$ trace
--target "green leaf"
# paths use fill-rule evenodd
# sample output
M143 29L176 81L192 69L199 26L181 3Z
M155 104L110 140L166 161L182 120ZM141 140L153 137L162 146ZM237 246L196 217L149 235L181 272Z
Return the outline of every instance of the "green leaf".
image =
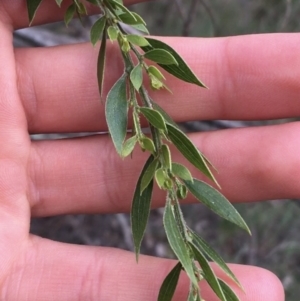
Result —
M102 5L105 5L116 18L118 18L118 15L120 12L117 8L115 4L116 3L114 3L110 0L103 0L99 3L103 2ZM99 1L101 0L96 0ZM99 7L99 4L98 5Z
M182 269L182 265L179 261L176 266L172 269L163 282L159 292L158 301L171 301L175 292L175 290L177 286L179 278Z
M118 17L120 20L122 22L129 25L133 25L138 24L138 22L135 17L131 14L127 13L123 13L119 15L118 16Z
M175 122L166 111L162 108L155 102L152 99L151 101L152 105L153 109L154 109L160 113L163 117L166 123L173 125L175 127L179 128L177 124Z
M146 22L144 20L140 15L135 12L131 12L139 23L144 25L145 26L146 26Z
M157 159L155 159L149 164L143 175L140 186L140 194L142 194L144 190L148 187L149 183L153 180L154 175L159 163Z
M149 216L151 201L153 186L153 182L152 180L142 194L140 193L141 187L141 182L145 172L150 164L151 164L154 158L153 156L150 156L145 165L139 177L135 190L132 203L131 212L131 226L133 237L136 256L137 262L139 254L141 244L144 234Z
M192 240L195 246L204 253L222 269L225 273L228 276L238 285L242 288L241 285L238 280L234 274L230 269L225 262L220 256L206 241L193 231L190 228L189 230L192 236Z
M97 65L97 72L98 86L99 90L100 98L102 97L103 85L104 81L104 77L106 58L106 31L105 28L102 37L101 45L99 51Z
M201 82L189 67L179 54L172 48L168 45L158 40L150 38L146 38L149 43L152 46L146 46L141 48L146 52L154 48L155 49L160 48L158 49L163 49L171 53L176 60L178 64L179 65L168 65L158 64L169 73L178 78L189 83L192 83L202 87L206 87L204 83Z
M121 156L124 158L131 154L134 148L137 141L137 136L134 136L126 140L123 144Z
M42 1L43 0L27 0L27 8L28 14L30 25L31 25L36 13L36 12Z
M138 46L145 46L149 45L148 41L143 37L138 35L133 34L130 34L126 35L126 37L130 43L131 43Z
M153 109L144 107L141 107L140 110L141 112L152 125L158 129L160 129L164 131L167 131L166 125L163 117L160 112L157 111Z
M236 294L235 293L222 279L218 279L221 287L223 291L225 296L226 296L227 301L240 301Z
M114 6L118 8L126 14L130 15L133 19L134 20L136 21L134 22L138 22L138 21L133 13L129 10L121 3L119 2L121 1L112 0L108 1Z
M90 37L91 43L92 43L94 47L95 45L100 38L106 25L106 17L103 16L97 20L93 25L91 28L90 33Z
M77 12L79 16L80 19L80 15L87 15L87 10L84 4L81 2L75 0L74 3L76 4Z
M171 169L173 174L177 177L183 180L192 181L193 181L193 178L188 168L181 164L177 163L172 163L172 167Z
M200 152L194 145L186 135L179 129L170 124L167 124L168 136L172 142L176 147L183 155L186 159L202 172L205 175L217 184L218 184L216 180L207 165Z
M209 285L220 299L222 301L227 301L225 297L219 282L214 272L203 254L192 244L190 244L191 247L195 256L195 258L198 262L204 274L204 277Z
M233 205L218 191L206 183L195 178L193 182L187 181L183 181L188 189L199 201L205 205L211 210L223 218L235 224L245 230L250 234L251 233L248 227L243 219Z
M172 64L178 65L177 61L176 60L172 54L166 50L162 49L153 49L146 52L145 51L144 58L145 58L153 61L159 64L168 65L174 65Z
M76 12L76 8L75 4L71 4L66 11L65 15L64 16L64 21L66 25L67 27L68 25L74 16L75 12Z
M161 151L164 162L164 167L170 170L172 169L172 166L171 153L169 148L168 145L164 144L161 147Z
M136 29L141 32L149 35L149 32L145 25L141 24L131 24L130 26Z
M105 114L108 127L113 142L118 154L122 155L122 146L125 139L127 127L127 119L128 105L126 91L126 85L127 77L125 73L114 85L108 94L106 102Z
M132 70L130 74L130 80L134 87L137 91L141 88L143 81L143 70L141 65L139 64L132 69Z
M194 274L193 263L192 259L191 259L187 243L184 240L180 231L178 227L177 221L174 216L171 203L172 202L168 201L165 207L164 218L163 218L165 230L169 243L172 249L182 264L182 265L193 284L197 285L197 280Z

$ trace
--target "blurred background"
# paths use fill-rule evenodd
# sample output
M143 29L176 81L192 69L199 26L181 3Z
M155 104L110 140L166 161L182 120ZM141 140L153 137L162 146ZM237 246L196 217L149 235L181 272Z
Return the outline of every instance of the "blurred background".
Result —
M272 271L281 279L286 291L286 301L296 301L300 295L300 203L295 200L274 200L261 203L241 204L235 205L250 227L254 236L250 237L243 232L220 219L200 204L183 206L183 210L189 225L205 238L224 258L228 262L250 264L266 268ZM131 6L144 17L152 34L157 35L200 36L208 37L273 32L297 32L300 28L299 16L300 12L300 1L292 0L216 0L212 1L204 0L162 0ZM70 215L33 219L31 225L31 232L54 240L71 243L117 247L128 250L133 250L129 218L127 214L115 215ZM14 42L16 47L36 46L36 47L89 41L89 29L97 17L91 17L85 21L85 29L76 21L72 21L67 30L63 24L59 23L22 30L16 32ZM162 230L162 208L151 212L150 220L142 247L142 253L156 256L169 257L173 256L166 242L165 234ZM199 121L181 125L187 131L211 130L224 129L229 127L260 126L262 122L235 122L222 120L205 122ZM68 135L59 135L54 133L50 135L36 135L31 139L55 139L69 137ZM265 121L270 124L275 121Z

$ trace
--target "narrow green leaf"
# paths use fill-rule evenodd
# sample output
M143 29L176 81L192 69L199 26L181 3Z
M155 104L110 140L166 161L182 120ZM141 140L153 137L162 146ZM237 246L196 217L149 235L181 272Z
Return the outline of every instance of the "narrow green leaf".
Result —
M171 153L169 148L168 145L164 144L161 147L161 151L164 162L165 169L166 168L170 170L172 169L172 166Z
M152 105L153 109L154 109L160 113L163 117L166 123L173 125L175 127L179 128L177 124L175 122L166 111L162 108L155 102L152 99L151 101Z
M141 182L144 174L148 167L152 162L154 158L153 156L150 156L145 165L139 177L135 190L132 203L131 212L131 226L136 256L138 262L138 258L141 244L149 217L151 201L153 186L153 181L151 181L146 189L140 195L141 186Z
M195 258L198 262L204 274L204 277L207 282L212 289L220 299L222 301L227 301L219 282L214 272L210 266L208 262L201 252L201 251L196 248L193 244L190 244L191 247L195 256Z
M163 117L160 112L150 108L142 107L140 109L141 112L151 124L155 127L164 131L167 131L166 125Z
M134 25L138 24L138 22L135 17L131 14L127 13L123 13L119 15L118 16L118 17L120 20L122 22L129 25Z
M121 156L124 158L131 154L135 146L137 141L137 137L135 136L132 137L126 140L123 144Z
M144 24L142 25L146 26L146 22L144 20L140 15L135 12L131 12L140 24Z
M130 26L145 34L149 35L149 32L145 25L141 24L131 24Z
M197 285L197 280L194 274L193 263L189 252L187 243L184 240L180 231L178 227L177 222L172 211L172 206L169 200L165 207L164 218L163 218L165 230L169 243L172 249L182 264L188 276L193 284Z
M164 49L153 49L146 52L145 52L144 56L145 58L153 61L159 64L168 65L178 65L177 61L171 53Z
M135 34L129 34L127 35L126 36L126 37L130 43L131 43L138 46L145 46L149 45L148 41L143 37Z
M106 102L105 112L108 128L113 142L118 154L122 155L122 146L125 139L127 127L127 119L128 105L126 91L126 85L127 77L125 73L115 84L112 88L108 94Z
M225 262L215 250L202 238L196 233L193 231L189 229L190 233L191 233L193 242L195 246L203 252L213 261L224 271L226 275L230 277L234 282L242 288L241 285L238 280L234 274L230 269Z
M167 124L168 136L172 142L176 147L183 155L186 159L196 167L205 175L217 184L218 184L216 180L207 165L205 160L204 160L202 155L200 152L194 145L186 135L179 129L170 124Z
M104 81L104 77L106 58L106 31L105 28L102 36L101 45L99 51L97 65L97 72L98 86L99 90L100 98L102 97L103 85Z
M67 27L68 25L73 18L76 11L76 7L74 3L72 4L68 7L64 16L64 21L66 25Z
M82 2L78 2L77 1L73 2L75 3L77 8L77 12L80 18L80 15L87 15L87 10L85 6Z
M100 38L102 34L106 24L106 18L107 17L103 16L97 20L93 25L91 28L90 33L90 37L91 43L92 43L94 47L95 45Z
M143 81L143 70L141 65L139 64L132 69L132 70L130 74L130 80L134 87L137 91L141 88Z
M149 164L143 175L140 186L140 194L142 194L144 190L148 187L149 183L153 180L154 175L159 163L157 159L155 159Z
M188 189L199 201L205 205L214 212L223 218L235 224L245 230L250 234L251 233L248 227L243 219L233 205L218 191L206 183L195 178L193 182L187 181L183 181Z
M223 291L225 296L226 296L227 301L240 301L240 300L232 289L221 279L219 279L219 282Z
M141 48L146 52L152 49L163 49L171 53L176 60L178 64L179 65L168 65L158 64L169 73L178 78L189 83L192 83L202 87L206 87L204 83L202 83L192 71L186 63L178 53L172 48L168 45L164 43L161 41L151 38L146 38L149 43L152 46L146 46Z
M115 3L111 2L113 1L107 0L103 0L100 2L104 2L103 3L117 19L118 17L118 16L120 12L116 6ZM101 0L96 0L99 1Z
M35 16L36 12L42 1L43 0L27 0L27 8L28 14L30 25L31 25Z
M176 266L172 269L163 282L159 292L158 301L171 301L175 292L175 290L177 286L179 278L182 269L182 265L179 261Z
M188 168L181 164L177 163L172 163L172 169L171 169L173 174L177 177L183 180L192 181L193 181L193 178Z
M202 155L203 159L204 159L208 166L215 170L217 172L218 172L217 168L213 165L209 159L203 154Z
M118 8L126 14L130 15L135 21L135 22L139 22L138 21L133 13L129 10L119 1L114 0L110 0L110 4L111 3L116 7Z

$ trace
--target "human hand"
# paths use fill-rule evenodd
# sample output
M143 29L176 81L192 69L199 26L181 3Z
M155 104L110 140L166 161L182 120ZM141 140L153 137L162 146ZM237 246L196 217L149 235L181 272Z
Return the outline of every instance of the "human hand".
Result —
M47 216L71 213L99 213L128 211L135 182L145 157L139 153L135 153L134 164L129 160L121 161L113 150L109 137L105 135L70 140L31 142L28 133L105 131L104 108L99 102L98 90L95 75L96 52L89 44L43 49L18 49L14 52L11 44L13 28L27 27L25 1L4 1L0 3L0 29L1 35L0 62L2 72L0 76L0 135L1 139L0 158L0 237L0 270L1 300L155 300L160 286L165 276L174 265L173 261L142 256L138 265L133 254L113 249L62 244L29 235L30 216ZM191 67L211 89L205 90L183 84L169 77L168 84L175 94L171 101L168 94L160 92L160 103L178 121L213 119L266 119L298 116L300 110L297 102L300 86L298 82L300 61L297 55L299 36L287 34L243 37L223 39L188 39L172 38L167 41L183 55ZM299 167L297 137L298 123L277 126L232 130L210 133L198 133L191 136L194 141L219 170L218 180L226 196L232 201L246 201L279 198L299 198L300 192L297 182ZM245 288L246 294L237 291L242 301L256 301L261 300L280 301L284 300L282 288L275 276L259 268L232 265L232 269ZM62 14L51 1L42 6L37 17L37 22L44 23L60 19ZM122 66L117 60L109 60L115 65L109 65L106 91L120 74ZM186 279L182 279L175 300L183 300L187 291ZM155 207L163 205L164 199L157 193L154 202ZM204 299L216 300L203 284Z

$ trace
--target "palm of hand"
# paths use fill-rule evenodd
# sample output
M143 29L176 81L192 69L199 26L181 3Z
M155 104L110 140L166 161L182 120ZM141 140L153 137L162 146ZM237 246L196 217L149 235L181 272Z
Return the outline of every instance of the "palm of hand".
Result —
M0 5L1 25L0 69L4 70L0 75L0 204L0 270L1 300L137 300L154 300L161 282L174 263L166 260L143 257L137 266L133 254L116 250L91 247L65 245L29 235L30 215L41 216L69 213L115 212L129 210L133 182L145 157L137 155L136 167L127 162L120 162L113 153L107 137L94 137L65 141L31 142L28 133L96 131L105 129L105 121L98 117L103 115L103 109L98 102L97 84L91 80L97 55L89 45L72 46L52 49L21 49L14 51L12 44L12 28L26 27L25 1L2 1ZM249 294L241 295L241 300L265 300L280 301L284 299L281 287L272 275L259 269L234 266L234 270ZM253 129L240 135L230 132L216 134L217 139L205 134L193 137L199 144L208 138L207 151L217 158L218 141L238 141L236 153L243 149L244 141L251 137L273 137L268 130L262 130L259 135ZM286 191L294 184L289 180L286 190L278 188L270 192L264 168L256 168L254 172L240 180L243 195L253 187L255 174L263 179L266 189L245 196L250 199L270 198L279 195L289 196ZM260 119L266 117L266 112L251 110L245 113L243 108L234 113L219 106L219 113L215 113L216 102L213 112L207 104L205 118L235 118L235 114L244 118L247 113L249 118L257 114ZM280 110L275 107L269 116L294 115L292 101L300 86L295 85L289 94L291 100ZM40 22L52 21L61 17L54 4L48 3L41 13ZM224 177L220 182L231 199L239 199L241 194ZM199 118L197 110L189 109L183 117L180 109L172 108L175 117L179 120ZM299 125L281 127L277 132L295 134ZM182 300L186 293L184 278L175 300ZM234 88L224 87L223 101L230 107L230 101L226 97ZM238 171L243 165L235 164L230 171L233 178L238 178ZM188 92L179 86L176 93L179 100ZM224 170L233 163L229 160L220 162L220 169ZM111 73L107 82L108 87L117 75ZM256 152L254 145L252 150L245 151L246 158ZM203 290L211 300L215 300L204 285ZM202 46L205 52L212 46L211 42ZM122 67L116 62L111 68L117 70ZM223 151L232 152L230 142ZM122 178L122 185L116 192L115 187ZM82 57L89 58L86 62L78 64ZM255 103L251 94L247 101ZM189 40L191 47L198 42ZM292 197L300 192L293 189ZM193 99L189 99L190 104L193 109ZM162 202L157 199L155 207ZM214 45L221 46L218 40ZM188 60L194 55L187 55ZM261 290L256 290L259 283ZM212 93L208 98L213 99Z

